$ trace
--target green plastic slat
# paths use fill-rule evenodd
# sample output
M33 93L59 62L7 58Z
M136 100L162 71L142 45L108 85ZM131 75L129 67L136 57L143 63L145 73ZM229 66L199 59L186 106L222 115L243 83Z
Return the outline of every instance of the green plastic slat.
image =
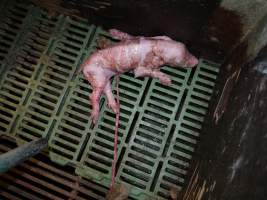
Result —
M89 141L82 158L80 162L85 163L81 167L77 169L77 173L83 174L85 170L88 176L95 176L97 174L101 175L97 177L98 181L107 186L109 184L111 175L111 168L113 157L113 146L114 134L115 116L112 111L105 106L101 113L101 117L95 127L92 131ZM121 103L120 112L122 113L120 117L119 138L119 155L123 146L127 145L125 140L130 129L131 124L133 121L134 117L138 111L137 109L147 83L148 78L142 79L135 79L132 74L129 73L121 75L119 86L121 95L120 102ZM94 159L95 157L99 157L99 162L103 162L105 164L98 165L99 163L95 162ZM127 85L128 90L124 92L120 89L125 86L123 85ZM121 97L125 94L131 98L126 99ZM90 165L86 165L86 163L90 163ZM113 89L114 87L115 82L113 84Z
M3 76L7 57L10 60L11 55L10 54L13 47L14 49L14 44L17 42L20 37L22 33L23 22L27 21L25 19L29 10L28 6L17 4L16 6L13 1L5 2L7 1L2 1L2 7L0 15L1 19L0 36L0 50L1 54L0 59L0 79ZM14 20L14 15L15 17L19 9L25 7L26 7L23 13L20 12L20 20L18 21Z
M184 105L181 111L179 119L177 121L173 136L171 140L169 148L163 163L162 169L159 174L160 174L155 189L156 194L163 197L167 198L169 195L169 187L177 187L177 189L181 188L184 182L179 183L175 181L179 176L179 167L173 170L172 169L173 173L168 173L173 167L173 165L180 166L180 169L184 169L184 167L180 165L180 159L190 161L191 157L193 153L196 142L188 132L193 131L197 128L200 130L196 132L201 132L202 124L204 120L203 113L198 113L198 110L192 108L194 115L192 112L188 112L188 105L192 102L196 104L200 103L191 97L194 95L201 97L202 93L193 91L199 87L199 81L201 85L201 81L198 75L203 73L203 69L204 67L214 73L213 76L217 76L219 71L218 69L218 65L211 64L209 65L208 61L202 61L197 68L192 82L188 90L188 94L185 100ZM201 92L209 91L211 87L203 87ZM182 124L188 124L187 128L182 128ZM170 186L165 188L163 187L166 183ZM171 154L179 155L179 157L174 156ZM212 94L206 95L210 98ZM169 165L170 161L172 161L172 165ZM202 101L206 101L203 97ZM206 112L207 112L208 107L207 105ZM180 131L182 131L182 136Z
M157 80L153 79L145 98L144 105L140 107L138 98L134 107L129 109L129 112L137 111L139 115L129 142L125 142L125 133L129 132L121 129L119 152L119 156L123 156L118 172L117 181L132 187L131 192L131 196L138 199L152 198L156 196L163 199L168 198L168 191L172 186L180 190L183 186L190 161L194 152L194 148L197 143L196 137L198 137L206 113L208 108L208 101L211 99L213 82L206 87L202 82L211 81L199 79L199 74L205 74L206 77L213 77L218 74L218 65L209 65L205 60L205 64L202 60L196 70L190 84L187 83L192 69L177 69L165 67L162 71L169 74L174 82L172 86L168 87L161 85ZM91 136L76 172L81 175L89 177L106 186L110 183L111 172L114 128L115 120L115 116L106 112L107 108L104 108L101 114L101 118L96 127L92 132ZM132 79L129 77L119 84L127 89L120 89L121 96L129 94L127 104L131 96L129 92L131 82L139 79ZM130 118L120 121L121 126L128 127L132 122ZM182 107L178 120L176 117L179 106ZM123 146L125 149L124 155L120 155ZM187 92L183 103L182 97L185 91ZM198 105L202 106L201 109L196 107ZM145 88L146 82L141 86ZM210 70L211 74L208 74L207 70ZM126 99L121 97L121 101ZM162 112L158 112L160 108ZM144 164L151 163L151 165Z
M66 104L63 106L59 116L60 121L57 121L55 128L51 134L51 138L49 142L50 150L50 156L52 160L62 165L69 163L75 164L82 148L85 144L85 142L90 136L90 130L91 122L89 116L90 116L91 108L89 97L90 93L92 92L90 86L87 81L82 75L77 75L74 80L69 83L71 87L70 86L69 94L66 98ZM82 60L86 58L96 49L96 39L102 31L99 27L96 31L94 26L89 26L82 23L80 24L76 22L72 21L70 25L70 30L74 32L84 36L83 43L79 47L80 51L75 50L75 48L68 47L72 49L72 53L80 54ZM71 144L72 148L68 155L66 155L65 148L67 151L69 147L66 143ZM61 138L62 142L60 144L57 140ZM61 150L60 150L56 147L61 147ZM79 67L77 64L75 67Z
M140 195L147 195L147 198L151 198L154 196L152 187L154 177L157 177L156 172L158 166L162 159L160 155L163 153L165 144L168 138L168 133L171 130L172 124L181 101L182 95L181 91L186 87L186 84L190 75L191 70L177 69L165 67L162 71L169 74L174 81L171 86L162 86L157 79L153 79L148 92L143 106L139 108L140 114L134 129L133 134L125 152L125 154L122 160L122 164L118 171L117 180L129 185L133 185L137 186L132 191L134 197L141 198ZM154 164L145 168L151 172L144 184L138 183L141 179L135 176L134 172L131 168L135 168L142 167L135 163L144 156L145 156ZM133 155L139 155L135 162L130 164L126 164L128 160ZM127 179L129 175L136 178L134 179ZM158 142L154 142L152 138L157 138ZM139 173L145 175L144 171ZM144 134L139 134L140 131ZM172 91L178 91L175 93ZM155 112L151 112L152 109ZM152 135L149 138L148 135Z
M1 82L0 87L1 87L0 94L0 110L3 115L10 119L2 121L6 124L4 127L0 126L0 132L2 133L11 134L13 124L15 123L17 118L24 109L24 103L31 91L31 87L34 83L34 75L36 71L36 66L40 57L41 53L45 51L46 47L45 45L41 45L39 49L35 49L31 41L39 42L40 37L38 36L39 32L35 29L42 25L42 19L46 16L42 16L42 11L30 6L18 4L14 5L8 10L16 10L11 12L7 16L11 15L13 19L14 18L18 17L21 22L16 24L16 20L12 25L18 28L18 32L14 31L14 38L13 42L10 47L7 57L12 57L11 54L13 54L15 49L17 53L16 58L11 66L7 61L1 67L5 70L2 74ZM48 43L51 34L45 37ZM19 17L14 14L19 10ZM9 26L12 24L8 25L6 30L10 31ZM26 17L23 20L22 15ZM47 27L47 31L51 28ZM12 35L10 32L6 32ZM3 117L0 117L1 121ZM25 31L26 28L27 34Z
M70 164L75 167L77 174L90 179L105 187L109 186L111 179L111 169L113 158L113 146L115 123L115 115L106 105L106 97L101 97L101 105L99 122L93 127L90 120L91 104L89 97L92 91L91 87L81 73L77 76L73 73L85 59L98 48L96 42L99 37L109 37L105 31L82 20L77 20L64 16L56 18L48 18L46 13L30 5L8 3L1 7L7 7L6 12L2 12L5 26L0 27L0 67L2 77L0 85L0 133L10 134L16 137L19 142L29 141L39 137L49 136L49 155L53 161L62 165ZM132 73L128 73L121 75L119 86L120 90L121 114L120 119L118 152L119 156L117 182L131 187L130 197L136 199L169 199L169 188L182 189L187 178L187 174L201 131L203 122L207 113L213 90L219 70L217 64L201 59L198 67L194 69L163 67L162 71L170 76L173 82L171 86L163 86L158 80L149 78L136 79ZM7 60L7 56L15 52L17 59ZM11 70L7 65L10 61L14 65ZM17 19L18 14L24 16L24 19ZM17 24L11 26L12 19ZM114 89L116 81L111 81Z
M32 135L35 137L45 137L53 131L53 127L57 124L58 116L71 88L71 79L79 63L83 53L83 51L86 46L92 30L92 26L88 26L85 30L85 36L76 43L80 44L80 49L76 51L75 56L63 47L68 43L68 39L75 36L76 32L67 37L63 33L72 29L73 20L68 17L61 17L55 29L56 33L47 52L45 55L50 59L44 60L44 59L40 62L38 74L36 74L35 82L30 95L25 105L25 111L21 112L21 116L17 127L16 128L16 137L27 141L28 135ZM73 149L66 142L58 141L54 143L50 141L50 145L52 149L54 146L61 145L57 148L57 152L63 149L62 146L68 146L68 156ZM42 120L41 116L50 116L49 120ZM35 114L29 115L29 110L36 110ZM29 130L28 125L33 126L34 130ZM24 121L25 117L29 119L29 121ZM38 112L36 109L38 107Z

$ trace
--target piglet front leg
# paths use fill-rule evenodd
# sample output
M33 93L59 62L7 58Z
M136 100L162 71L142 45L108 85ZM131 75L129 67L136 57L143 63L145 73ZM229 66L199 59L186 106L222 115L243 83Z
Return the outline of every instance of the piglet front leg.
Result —
M147 76L155 78L158 78L163 85L167 85L167 86L171 85L171 80L169 76L159 71L159 69L154 69L143 67L137 67L134 71L135 77L142 77Z

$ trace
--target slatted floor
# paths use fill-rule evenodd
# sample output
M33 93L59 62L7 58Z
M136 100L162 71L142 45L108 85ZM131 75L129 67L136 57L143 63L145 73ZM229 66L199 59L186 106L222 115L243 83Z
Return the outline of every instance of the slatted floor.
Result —
M63 167L53 163L50 160L46 154L42 153L12 169L8 172L0 176L0 199L4 200L8 199L13 200L19 199L30 200L48 200L46 199L57 200L76 199L85 200L104 200L108 189L83 178L80 178L74 174L74 169L70 167ZM0 137L0 153L6 152L16 147L14 141L4 137Z
M1 10L0 47L0 134L6 134L16 138L19 144L41 137L49 137L49 154L52 161L63 166L71 166L76 175L87 178L106 188L110 185L115 120L115 116L111 110L106 107L105 97L101 99L101 114L98 123L93 127L90 120L91 105L88 97L92 91L90 86L81 74L77 76L74 73L84 59L97 49L97 39L101 37L108 37L107 33L99 27L92 25L85 20L76 20L67 16L50 17L42 10L29 4L21 3L14 1L2 1L0 5ZM171 68L166 66L161 70L171 76L173 84L169 86L163 86L158 80L149 78L134 78L132 72L121 75L119 86L120 90L121 114L120 118L119 139L118 175L116 181L130 188L130 197L136 199L145 199L149 198L168 199L170 188L182 189L186 180L189 168L201 131L219 71L219 65L200 58L200 64L194 69ZM54 188L58 193L58 198L51 191L51 199L66 198L60 195L68 196L74 177L67 185L58 190ZM14 180L24 184L33 177L37 181L45 181L46 177L38 176L31 177L27 174ZM42 159L48 160L42 157L38 167L46 166ZM18 189L27 193L27 187ZM39 193L37 197L41 199L43 194ZM23 165L28 171L29 164ZM13 179L10 175L9 179L10 185ZM66 174L66 178L74 175ZM47 196L50 190L46 190Z

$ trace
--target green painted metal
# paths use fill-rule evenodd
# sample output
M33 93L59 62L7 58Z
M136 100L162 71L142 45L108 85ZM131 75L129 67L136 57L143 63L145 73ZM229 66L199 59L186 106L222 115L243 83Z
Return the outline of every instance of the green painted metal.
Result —
M3 21L7 25L0 28L0 44L6 43L10 44L0 46L1 81L0 86L0 134L8 134L16 138L19 144L43 137L49 138L49 150L50 158L58 164L75 166L77 174L90 179L104 186L109 186L111 178L111 168L113 157L113 141L115 122L115 115L105 104L105 97L101 99L101 113L98 123L93 127L90 120L91 105L89 99L91 87L81 74L75 76L75 71L84 60L94 51L98 48L96 40L100 37L109 38L105 31L82 20L76 20L66 16L59 16L55 18L48 17L45 12L31 5L9 3L4 14L4 19L17 19L18 12L20 17L15 27ZM169 194L168 190L172 187L180 190L184 185L192 158L201 133L203 122L207 113L213 90L219 70L219 65L200 59L199 67L192 69L172 68L165 66L161 70L170 75L173 81L172 86L162 86L158 80L149 78L135 78L131 72L121 75L119 86L120 90L121 114L120 118L117 183L122 183L130 188L130 197L138 199L168 199Z

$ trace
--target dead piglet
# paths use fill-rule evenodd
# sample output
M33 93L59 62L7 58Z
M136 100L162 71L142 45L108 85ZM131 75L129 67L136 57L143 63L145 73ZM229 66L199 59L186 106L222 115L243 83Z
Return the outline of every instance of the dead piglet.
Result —
M148 76L159 79L162 84L169 85L171 84L171 80L169 76L160 71L160 67L164 65L169 65L175 67L181 66L182 67L193 67L199 62L186 48L184 44L174 41L167 36L145 37L138 37L127 34L113 28L109 33L115 38L122 41L98 51L91 55L82 65L80 69L86 78L92 86L93 90L91 95L92 109L92 119L94 124L97 121L99 112L99 100L103 92L107 97L108 105L116 114L118 111L118 106L117 106L113 96L110 82L110 78L115 75L129 71L134 71L135 76L138 77Z
M92 106L92 108L91 117L94 124L96 123L98 118L99 112L99 101L103 91L107 98L108 103L107 105L116 113L118 112L118 108L115 100L113 96L112 91L110 80L111 77L116 74L114 72L107 69L103 69L101 66L93 65L88 65L87 69L85 66L84 71L84 75L85 77L91 85L93 90L91 95L90 98Z

